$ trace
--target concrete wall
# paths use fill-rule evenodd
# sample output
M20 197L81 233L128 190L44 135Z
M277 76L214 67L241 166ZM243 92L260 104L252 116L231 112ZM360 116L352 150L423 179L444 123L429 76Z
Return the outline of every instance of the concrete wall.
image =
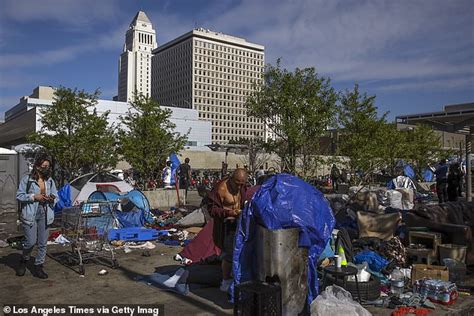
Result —
M152 209L159 209L161 210L168 209L171 207L177 207L179 206L177 193L175 189L160 189L162 188L150 191L142 191L147 198L149 202ZM180 188L179 192L179 196L182 204L185 204L185 190Z

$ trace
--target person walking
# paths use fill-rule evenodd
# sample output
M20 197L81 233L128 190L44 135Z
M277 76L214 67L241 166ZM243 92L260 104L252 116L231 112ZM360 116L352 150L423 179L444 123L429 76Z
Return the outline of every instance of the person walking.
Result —
M47 250L48 231L48 227L54 220L54 213L53 209L58 194L54 180L51 177L51 160L46 154L39 154L35 160L33 167L32 173L23 177L20 182L16 197L21 206L21 213L20 218L23 228L25 237L22 254L18 268L16 272L16 276L24 276L28 262L34 245L37 244L37 253L32 271L33 275L41 279L46 279L49 277L43 269Z
M458 163L454 163L450 165L448 174L447 179L447 190L448 200L451 201L457 201L458 197L459 189L461 185L462 174Z
M438 167L435 172L436 178L436 187L438 198L439 203L443 203L448 201L447 186L448 165L446 164L446 160L442 159Z
M189 158L185 158L185 160L184 164L180 164L177 171L179 178L179 188L181 189L185 188L185 199L187 200L188 191L191 181L192 176L191 175L191 167L189 164L190 160Z

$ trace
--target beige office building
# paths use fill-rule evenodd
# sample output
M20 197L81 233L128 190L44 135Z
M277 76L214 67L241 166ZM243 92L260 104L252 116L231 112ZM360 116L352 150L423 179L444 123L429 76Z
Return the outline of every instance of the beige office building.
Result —
M212 143L224 144L241 138L265 137L263 123L257 119L248 117L246 109L244 105L247 97L253 90L255 84L261 82L264 68L264 46L248 42L245 39L199 28L191 31L153 50L152 65L152 82L151 97L164 105L197 109L201 120L211 121L212 127Z
M125 42L119 61L118 96L116 100L126 102L133 100L134 93L141 94L149 97L151 94L151 64L152 50L157 47L156 34L151 22L143 11L139 11L132 21L126 33Z

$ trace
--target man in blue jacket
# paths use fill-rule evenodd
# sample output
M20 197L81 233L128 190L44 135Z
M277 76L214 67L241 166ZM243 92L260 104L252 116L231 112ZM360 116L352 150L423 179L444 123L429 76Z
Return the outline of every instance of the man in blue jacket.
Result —
M21 220L25 236L25 240L23 244L23 252L20 264L16 272L17 276L23 276L26 271L26 263L30 260L30 255L35 244L38 244L37 253L34 264L33 275L44 280L49 276L43 271L43 265L45 261L48 236L48 227L54 220L54 213L53 209L58 193L54 181L51 177L51 160L46 154L39 154L35 161L32 173L23 177L20 182L16 197L21 204Z

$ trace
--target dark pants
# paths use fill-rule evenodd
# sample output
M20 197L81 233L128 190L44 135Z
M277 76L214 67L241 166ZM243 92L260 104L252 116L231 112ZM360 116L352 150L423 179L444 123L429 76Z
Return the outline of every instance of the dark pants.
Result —
M23 228L25 236L25 240L23 243L23 257L25 261L28 261L33 248L36 243L38 247L37 254L35 260L35 265L40 265L44 263L46 255L46 251L48 235L48 230L46 224L46 207L40 205L38 208L36 217L34 222L30 225L23 223Z
M447 181L440 181L436 183L436 187L439 203L443 203L448 201L447 185Z
M338 178L331 178L333 191L337 191L338 185Z
M180 178L179 183L179 189L185 189L185 198L187 198L188 190L190 181L188 179L184 178Z
M224 260L230 263L232 263L233 259L233 253L235 237L237 225L237 220L232 218L233 219L229 218L224 221L224 238L222 251L221 256L222 260Z

